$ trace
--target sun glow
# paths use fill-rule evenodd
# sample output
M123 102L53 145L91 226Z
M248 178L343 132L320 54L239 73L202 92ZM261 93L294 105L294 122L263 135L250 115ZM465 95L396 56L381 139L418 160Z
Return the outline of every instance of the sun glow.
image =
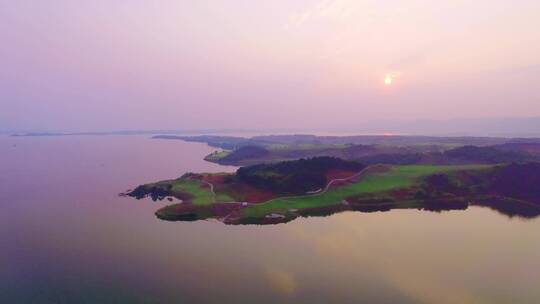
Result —
M386 77L385 75L384 81L385 85L388 85L392 84L393 80L391 76L387 75Z

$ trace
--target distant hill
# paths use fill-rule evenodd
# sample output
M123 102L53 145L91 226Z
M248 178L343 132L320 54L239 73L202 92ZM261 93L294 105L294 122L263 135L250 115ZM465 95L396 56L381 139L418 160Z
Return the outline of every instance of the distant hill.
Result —
M507 143L495 146L493 147L499 150L506 151L514 151L530 153L531 154L540 156L540 143L518 142L510 142L512 143Z
M215 157L213 153L206 160L226 165L249 165L263 163L273 163L281 161L312 157L328 156L357 161L364 164L390 164L397 165L420 164L473 164L477 163L490 164L518 162L540 161L540 154L528 152L537 146L536 144L507 144L494 146L465 146L444 150L444 147L434 146L404 147L355 145L351 146L328 148L312 148L308 149L292 148L273 150L256 146L245 146L231 152L222 157Z
M399 136L366 135L358 136L321 136L296 134L298 135L279 135L257 136L250 138L227 136L177 136L167 135L155 136L156 139L176 139L193 142L202 142L228 151L217 151L204 158L209 161L225 165L243 166L264 163L273 163L304 158L327 156L356 161L367 164L374 164L378 163L402 165L413 164L460 164L483 163L488 164L531 161L540 161L540 139L536 138L463 137Z
M366 135L344 136L322 136L297 134L295 135L271 135L248 137L205 135L197 136L157 135L152 138L157 139L173 139L182 140L190 142L202 142L207 143L211 146L230 150L237 149L243 146L255 146L272 147L279 146L296 147L350 145L376 145L402 147L409 146L445 146L452 147L468 145L482 146L499 145L507 143L540 143L540 138L518 138L496 137L442 136L418 136L396 135Z
M366 164L373 164L380 163L398 165L425 164L451 165L460 164L492 164L518 162L523 162L540 161L540 155L529 153L525 148L521 148L520 144L510 144L503 147L512 147L512 149L505 149L500 146L465 146L447 150L442 152L411 153L391 154L377 154L356 158L357 161Z
M498 163L517 162L530 161L535 159L535 157L526 152L519 150L503 150L495 146L486 147L468 146L464 146L444 152L444 156L450 159L457 159L471 162L488 163Z
M243 146L221 158L218 159L219 163L226 164L234 164L242 161L248 159L264 159L270 155L270 151L263 147L257 146Z

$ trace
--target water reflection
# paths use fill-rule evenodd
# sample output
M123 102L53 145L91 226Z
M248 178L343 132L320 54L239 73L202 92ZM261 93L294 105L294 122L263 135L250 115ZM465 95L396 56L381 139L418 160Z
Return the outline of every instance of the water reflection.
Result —
M53 138L0 138L0 167L5 174L0 175L0 303L311 303L539 303L540 293L536 285L540 280L540 222L537 218L525 221L500 215L486 208L469 206L466 212L452 211L438 213L413 210L393 210L389 212L341 212L325 218L300 218L287 224L263 226L225 225L213 221L179 222L173 223L156 219L152 213L170 203L141 201L116 196L119 190L151 180L177 177L188 171L218 172L230 169L204 162L201 157L213 150L205 145L150 141L145 137L117 137Z
M200 206L187 203L178 203L161 208L155 213L157 218L167 221L182 221L191 222L212 219L231 225L271 225L287 223L299 218L320 217L326 217L345 212L359 212L363 213L384 212L398 209L412 209L439 213L447 211L459 210L463 211L472 206L486 207L510 218L516 217L526 219L534 219L540 215L540 205L523 201L493 198L473 199L469 202L461 199L451 200L427 200L403 203L397 202L385 202L365 204L358 202L350 202L315 208L307 208L299 210L289 210L283 213L273 213L260 217L244 217L241 210L250 206L237 203L217 203L205 206Z

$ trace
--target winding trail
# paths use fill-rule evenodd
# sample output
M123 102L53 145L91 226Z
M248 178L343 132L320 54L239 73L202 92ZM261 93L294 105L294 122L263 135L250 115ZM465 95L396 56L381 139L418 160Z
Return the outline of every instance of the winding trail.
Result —
M210 187L210 191L212 194L213 199L213 203L216 203L216 194L214 190L214 185L212 183L202 180L201 181L201 182L209 186Z
M387 166L380 164L376 164L374 165L370 165L366 167L357 173L351 176L344 178L338 178L330 180L324 188L316 193L291 196L287 196L275 198L265 202L261 203L253 204L256 205L262 205L270 203L274 201L281 200L285 200L300 198L321 196L322 195L329 191L333 184L340 182L344 182L352 180L360 177L370 170L378 168L387 168Z
M357 173L348 177L344 178L338 178L330 180L324 188L316 193L292 196L286 196L275 198L265 202L261 203L254 203L249 205L262 205L270 203L274 201L280 200L284 200L286 201L290 199L309 197L315 197L320 196L328 192L333 185L338 182L344 182L352 180L360 177L371 170L379 168L384 169L388 169L388 166L380 164L376 164L368 166ZM214 196L214 202L216 194L213 189L213 184L206 181L202 182L210 186L210 190ZM218 220L224 223L228 218L234 214L234 210L224 217Z

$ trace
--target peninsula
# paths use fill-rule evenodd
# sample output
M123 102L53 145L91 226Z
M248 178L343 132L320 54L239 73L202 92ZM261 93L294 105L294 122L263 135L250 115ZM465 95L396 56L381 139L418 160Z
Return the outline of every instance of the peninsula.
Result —
M540 216L540 164L535 162L495 164L426 165L401 165L379 164L364 165L358 162L326 156L241 167L234 174L220 173L188 173L177 179L161 181L140 186L124 194L138 199L149 197L155 200L179 200L173 204L157 210L156 217L170 221L193 221L207 219L215 219L226 224L274 224L288 222L299 217L324 216L346 211L370 212L412 208L431 211L462 210L474 205L489 207L509 216L518 216L527 218Z

